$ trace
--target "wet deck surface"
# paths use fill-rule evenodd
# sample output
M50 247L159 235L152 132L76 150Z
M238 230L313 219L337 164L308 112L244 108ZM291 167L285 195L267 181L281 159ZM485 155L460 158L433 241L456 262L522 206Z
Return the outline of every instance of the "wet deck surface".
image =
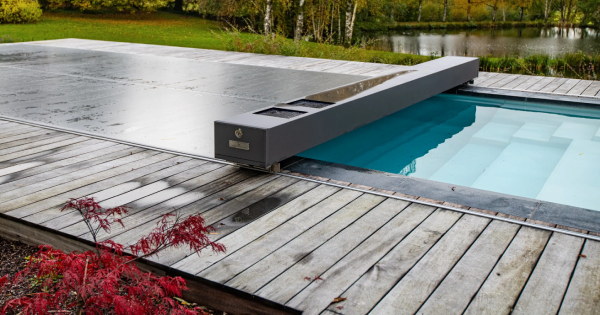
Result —
M269 174L198 159L6 121L0 119L0 213L83 239L89 239L85 226L75 213L60 212L60 208L69 198L94 197L105 207L125 205L132 209L123 220L126 228L116 228L101 237L130 245L154 227L162 214L174 212L184 215L200 213L218 230L211 238L227 246L227 253L192 255L186 250L170 250L155 262L225 286L312 314L484 314L597 314L600 306L600 242L583 238L440 208L276 174ZM207 51L155 46L105 42L66 40L54 41L54 45L80 45L88 48L134 50L138 53L177 54L181 59L210 55ZM279 67L321 67L323 71L372 75L399 70L394 66L344 63L326 68L326 61L276 58ZM135 86L121 95L154 89L135 81L136 77L127 77L127 83L118 82L116 89ZM152 77L153 65L151 61L143 72L155 80L165 80L155 89L165 89L169 78L164 76ZM98 93L103 94L114 84L95 77L85 80L98 80ZM223 61L230 57L242 63L238 53L216 52ZM28 82L29 69L18 72L20 82ZM46 67L54 67L46 61L54 56L34 59ZM1 101L15 102L15 98L4 91ZM35 120L38 110L32 109L24 119ZM247 63L256 63L268 57L246 58ZM49 115L49 123L58 124L60 116ZM79 91L77 80L71 82L70 91ZM47 100L53 92L44 90L42 99ZM6 77L3 70L0 80L10 83L11 79ZM331 304L339 296L346 300ZM76 128L85 128L85 121L79 123ZM78 74L75 68L68 78ZM44 77L49 82L57 77ZM135 114L129 122L137 122ZM36 84L42 91L45 84Z
M161 264L311 314L455 314L459 313L478 314L596 314L600 306L600 242L520 225L281 175L262 173L232 166L129 146L0 120L0 213L86 239L91 238L78 214L59 210L68 198L95 197L106 207L127 205L131 213L122 219L126 228L117 228L99 237L130 245L154 227L162 214L175 213L186 215L201 213L218 231L210 237L228 247L225 254L203 253L193 256L186 250L170 250L155 261ZM340 295L346 300L331 304Z
M151 146L210 157L214 156L213 121L248 112L360 80L366 76L307 71L211 62L160 56L148 56L26 44L0 45L0 115L43 123Z

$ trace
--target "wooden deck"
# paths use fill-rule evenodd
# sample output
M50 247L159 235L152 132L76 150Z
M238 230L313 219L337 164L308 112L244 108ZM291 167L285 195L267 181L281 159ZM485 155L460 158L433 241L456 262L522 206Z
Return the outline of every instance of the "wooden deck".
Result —
M503 90L529 92L540 93L554 95L560 95L577 97L600 98L600 81L596 81L576 79L523 75L506 74L500 73L480 72L479 78L475 79L473 86L498 89Z
M571 234L530 226L490 215L489 211L474 209L466 213L449 209L447 204L437 206L428 200L401 200L381 191L370 193L347 183L310 181L283 174L271 174L206 160L22 124L0 119L0 235L60 245L69 250L88 247L90 237L79 216L73 212L61 212L60 208L69 198L94 197L105 207L130 206L130 214L123 218L125 228L116 228L100 237L130 245L154 227L162 213L177 213L184 215L200 213L218 230L211 238L225 245L228 253L191 255L187 250L170 250L154 261L160 270L185 276L192 285L195 301L233 313L280 313L301 311L307 314L527 314L600 314L600 243L597 236ZM376 76L404 69L400 66L304 58L274 56L150 45L69 39L32 43L39 45L161 56L304 70ZM595 81L513 75L482 72L474 86L584 97L599 97L600 85Z
M184 215L199 213L218 230L211 238L227 246L227 254L216 254L207 251L195 256L186 250L170 250L154 262L211 283L216 290L226 290L271 301L271 310L286 310L282 305L309 314L539 314L600 314L600 242L584 238L422 204L292 177L285 174L271 174L184 156L156 151L0 120L0 212L6 217L70 235L75 239L90 239L85 226L75 212L60 212L61 205L70 198L95 197L106 207L125 205L132 209L123 219L126 228L115 228L109 233L100 237L129 245L154 227L162 214L175 212ZM272 313L255 309L244 309L243 303L209 299L202 302L210 306L243 313ZM12 228L13 236L26 239L31 230ZM6 226L0 224L0 234L8 234ZM345 300L331 304L339 296Z

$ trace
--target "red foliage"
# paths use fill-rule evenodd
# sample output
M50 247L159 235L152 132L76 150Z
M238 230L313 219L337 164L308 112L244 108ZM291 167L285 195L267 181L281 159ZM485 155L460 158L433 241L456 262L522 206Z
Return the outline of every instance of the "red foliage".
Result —
M159 277L153 274L140 271L134 262L138 257L123 256L123 245L108 240L97 244L96 251L66 253L46 245L40 246L40 250L30 258L25 269L16 275L9 284L6 276L0 278L0 294L3 286L9 287L21 281L31 281L40 287L42 292L7 301L0 309L0 314L28 314L69 313L75 309L80 314L157 314L174 314L178 315L205 314L200 308L193 308L182 305L174 298L182 297L182 291L187 289L185 282L181 277ZM167 215L161 219L157 228L130 248L134 254L155 255L167 247L188 245L192 251L198 252L210 246L214 251L225 251L224 246L210 241L207 236L213 227L206 227L203 219L198 215L189 217L182 221L178 216L171 224L173 215ZM103 210L91 197L79 200L71 200L63 209L75 209L80 212L91 232L96 234L100 229L109 230L112 223L123 223L114 216L127 214L127 210L122 207Z

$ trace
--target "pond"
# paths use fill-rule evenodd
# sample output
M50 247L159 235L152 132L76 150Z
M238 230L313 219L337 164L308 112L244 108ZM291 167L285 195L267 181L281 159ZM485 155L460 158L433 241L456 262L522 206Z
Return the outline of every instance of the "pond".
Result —
M598 54L600 50L600 31L589 28L564 28L553 27L549 28L522 28L500 29L450 30L407 30L381 35L371 36L382 40L376 45L381 45L383 49L398 52L423 55L452 56L486 56L490 55L495 57L516 56L524 57L534 54L546 54L552 56L558 56L568 53L574 53L581 51L587 54Z

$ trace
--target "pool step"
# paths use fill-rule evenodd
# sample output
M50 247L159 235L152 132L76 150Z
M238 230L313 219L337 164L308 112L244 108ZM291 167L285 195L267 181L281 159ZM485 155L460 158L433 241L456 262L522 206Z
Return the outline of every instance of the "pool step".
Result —
M591 140L598 134L598 130L599 126L592 124L582 124L581 121L576 122L567 122L562 123L556 131L554 132L553 137L570 139L577 140Z
M501 153L496 160L494 160L472 185L472 187L487 190L492 190L502 193L515 195L530 198L536 198L553 170L565 151L564 145L557 143L548 143L516 142L510 143Z
M589 209L598 209L598 195L600 192L600 168L598 167L600 159L600 142L588 140L573 140L550 175L540 192L535 198L563 204L568 204Z

